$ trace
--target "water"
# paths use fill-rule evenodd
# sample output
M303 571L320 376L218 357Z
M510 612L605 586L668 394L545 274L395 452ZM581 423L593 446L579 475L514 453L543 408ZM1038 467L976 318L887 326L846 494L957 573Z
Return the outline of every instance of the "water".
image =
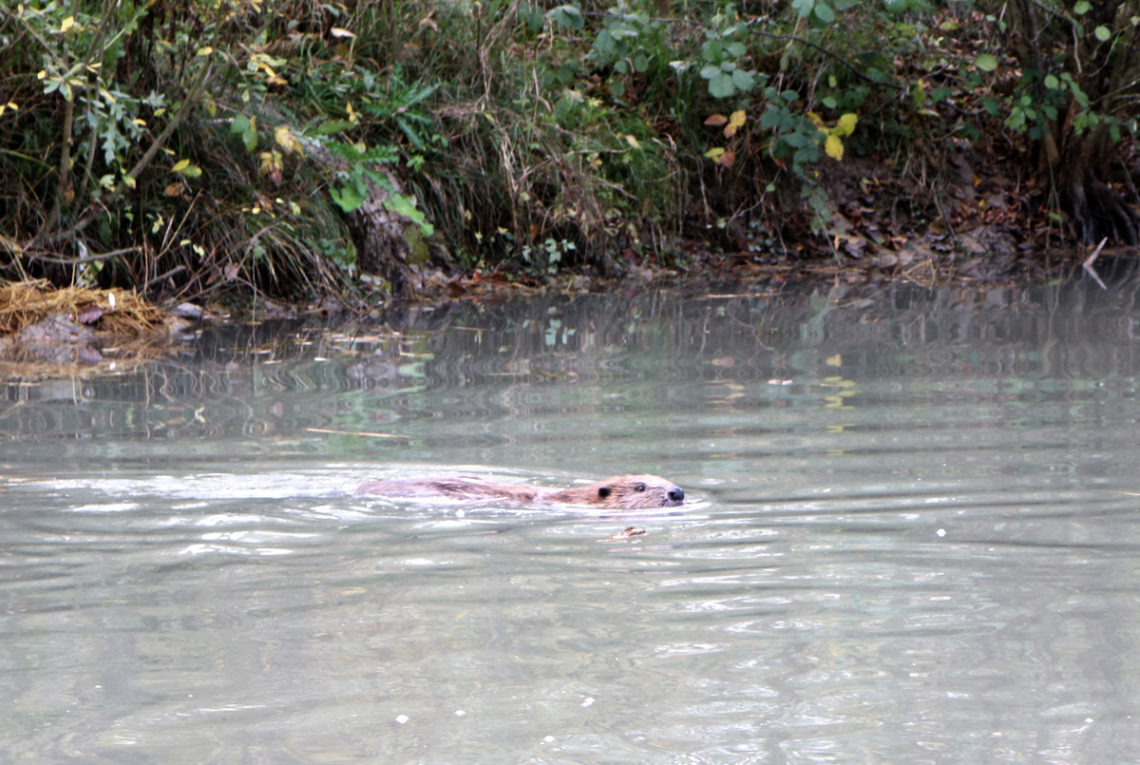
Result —
M826 288L702 297L663 292L412 311L389 327L254 326L210 333L186 355L89 379L6 385L0 398L0 654L0 759L11 762L156 763L521 762L1131 763L1140 745L1140 470L1136 285L1123 282L1104 292L1076 280L1041 289ZM475 507L351 495L353 485L369 477L455 472L559 486L627 470L661 473L687 489L686 506L620 517L565 507Z

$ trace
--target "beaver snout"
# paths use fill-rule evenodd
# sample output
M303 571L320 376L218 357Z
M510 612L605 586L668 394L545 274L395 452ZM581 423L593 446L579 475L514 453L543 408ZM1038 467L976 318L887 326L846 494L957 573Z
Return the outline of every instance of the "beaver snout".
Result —
M684 491L679 487L672 487L667 493L668 499L668 503L670 506L682 504L684 499Z

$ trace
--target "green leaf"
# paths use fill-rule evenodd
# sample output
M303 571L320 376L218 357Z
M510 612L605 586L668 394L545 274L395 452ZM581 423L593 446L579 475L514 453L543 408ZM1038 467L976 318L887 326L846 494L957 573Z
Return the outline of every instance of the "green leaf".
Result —
M703 44L701 50L703 59L708 62L718 64L724 58L722 43L716 39L710 39Z
M736 89L742 92L747 92L751 90L755 84L754 80L754 76L752 72L745 70L737 69L732 73L731 82Z
M355 185L349 183L338 189L334 187L329 187L330 195L335 203L346 213L351 213L358 209L363 202L363 197L360 193Z
M826 24L830 24L834 22L836 17L833 9L828 5L821 2L817 2L814 7L813 11L816 18Z
M1073 11L1075 15L1080 16L1085 14L1092 8L1091 3L1087 0L1080 0L1073 6Z
M385 207L417 224L424 236L430 236L434 231L434 227L426 221L424 213L416 208L412 199L405 195L399 194L392 194L384 203Z
M604 59L607 60L613 55L616 45L614 38L607 30L602 30L595 39L594 46L595 51Z
M725 98L730 97L735 94L736 89L733 84L732 77L726 74L721 73L709 80L709 92L715 98Z
M331 119L326 121L306 132L306 135L315 135L319 136L335 134L351 128L356 124L351 121L342 119Z
M1047 74L1044 79L1045 88L1052 90L1060 89L1060 80L1053 74Z
M546 17L556 23L577 30L581 29L584 25L584 20L579 8L573 5L566 4L554 8L547 12Z
M1094 35L1099 41L1104 42L1108 41L1111 38L1112 34L1108 27L1101 25L1094 28Z
M983 71L990 72L995 71L999 63L996 56L990 53L982 53L976 58L974 63L977 68Z
M760 121L761 127L767 130L775 129L780 125L782 121L780 113L772 108L768 108L762 113Z

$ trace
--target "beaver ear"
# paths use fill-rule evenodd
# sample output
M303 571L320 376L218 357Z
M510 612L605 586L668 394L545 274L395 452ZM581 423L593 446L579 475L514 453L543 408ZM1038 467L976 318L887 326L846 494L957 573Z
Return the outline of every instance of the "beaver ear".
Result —
M608 497L612 492L611 488L608 486L603 486L598 489L598 494L599 498L604 499Z

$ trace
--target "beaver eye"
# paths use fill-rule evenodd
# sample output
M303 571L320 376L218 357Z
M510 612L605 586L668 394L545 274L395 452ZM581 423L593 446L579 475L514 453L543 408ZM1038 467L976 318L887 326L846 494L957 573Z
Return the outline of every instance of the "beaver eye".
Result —
M646 489L646 485L643 483L637 483L634 488L636 492L644 492Z

